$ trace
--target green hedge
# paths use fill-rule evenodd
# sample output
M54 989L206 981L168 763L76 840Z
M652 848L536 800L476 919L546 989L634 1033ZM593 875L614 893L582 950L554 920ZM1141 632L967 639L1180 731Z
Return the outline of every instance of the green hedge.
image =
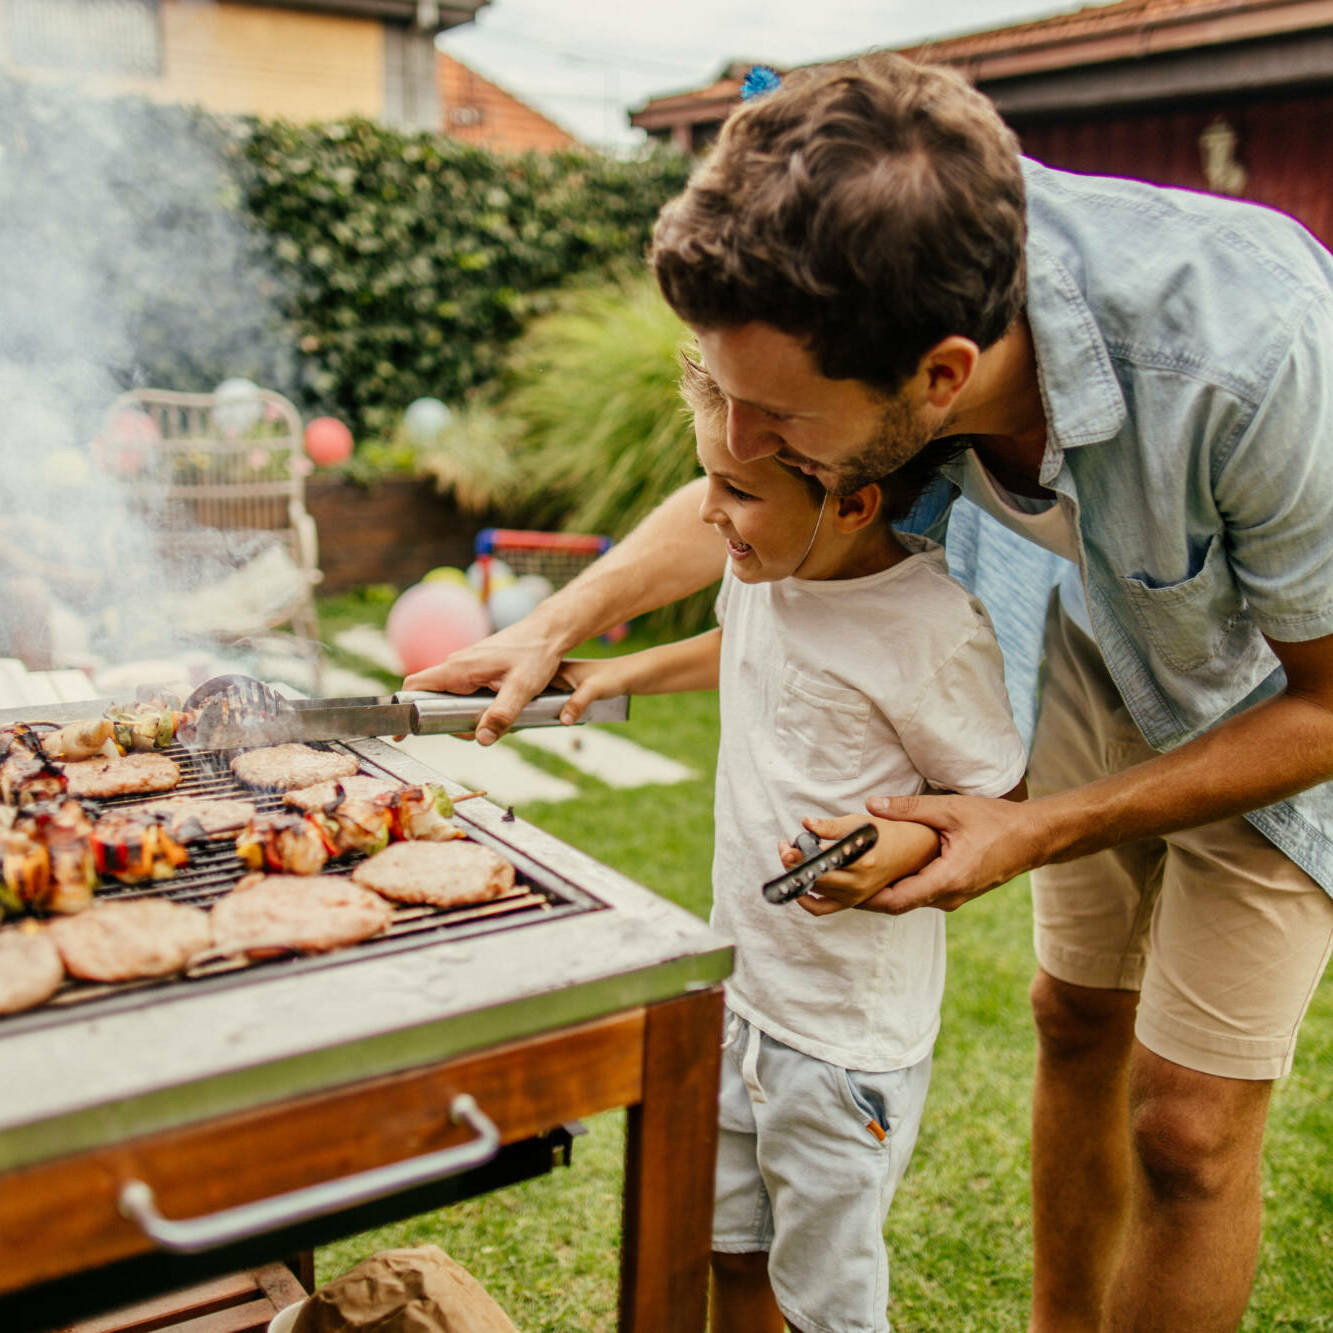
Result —
M657 209L684 185L685 163L677 155L657 154L630 163L590 154L500 156L435 136L389 129L365 119L329 124L254 123L238 149L249 210L269 238L309 364L308 396L372 431L386 431L400 408L422 394L453 400L496 373L505 346L546 303L550 292L571 276L601 270L643 254Z
M11 202L0 226L11 259L31 276L26 296L0 295L0 323L44 326L21 349L26 360L48 364L72 349L120 378L184 389L208 389L226 376L245 375L290 393L308 413L327 412L346 419L357 433L386 433L407 403L424 394L452 400L493 376L507 343L570 276L595 274L640 259L659 205L683 186L688 164L676 154L656 153L628 162L584 152L508 157L361 119L311 125L231 119L128 99L85 103L60 89L0 81L0 184Z

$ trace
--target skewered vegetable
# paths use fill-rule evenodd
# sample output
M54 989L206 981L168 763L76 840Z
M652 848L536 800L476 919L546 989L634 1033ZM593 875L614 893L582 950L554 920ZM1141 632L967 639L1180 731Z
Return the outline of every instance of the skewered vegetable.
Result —
M114 744L113 725L108 717L78 721L58 728L41 737L42 748L52 760L75 761L115 752L108 749L108 743Z
M376 799L378 803L384 805L391 815L391 836L394 841L447 841L464 837L464 832L453 822L454 804L441 785L429 782L401 788Z
M141 809L109 812L99 818L93 828L93 844L97 872L124 882L155 881L171 877L190 859L187 850L171 836L159 814Z
M321 816L286 812L257 815L236 838L236 853L250 870L300 875L317 875L330 858L340 854Z
M97 877L92 821L81 802L72 798L29 805L20 811L3 840L3 875L7 909L66 914L81 911L91 904Z
M111 725L115 742L122 753L167 748L175 738L177 728L184 715L164 703L140 702L109 708L105 716Z
M0 766L0 794L6 804L20 806L60 798L68 785L63 769L49 758L39 744L35 752L25 747L25 738L20 737Z
M321 826L336 849L335 855L354 853L373 854L386 846L390 839L393 820L392 812L378 799L349 796L340 781L335 784L335 795L317 813L321 817Z

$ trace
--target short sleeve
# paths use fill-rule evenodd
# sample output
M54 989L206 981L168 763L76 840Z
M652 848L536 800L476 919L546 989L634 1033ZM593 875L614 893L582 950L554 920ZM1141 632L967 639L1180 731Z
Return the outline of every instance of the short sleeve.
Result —
M910 717L898 720L899 737L913 765L932 786L971 795L1003 796L1013 789L1025 775L1027 752L1013 721L1004 680L1004 668L998 644L988 624L981 622L970 636L945 659L926 684Z
M1214 486L1215 499L1226 526L1228 560L1257 627L1274 640L1303 641L1333 633L1333 300L1317 299L1297 331L1248 427L1219 469Z
M722 625L724 621L726 608L729 603L734 577L728 568L724 573L719 590L714 602L714 614L718 625Z

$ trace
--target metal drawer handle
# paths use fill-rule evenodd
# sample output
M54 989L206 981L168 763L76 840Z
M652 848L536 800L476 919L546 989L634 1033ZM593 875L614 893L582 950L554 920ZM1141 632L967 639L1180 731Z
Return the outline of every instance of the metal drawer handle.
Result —
M118 1202L121 1214L135 1223L161 1248L179 1253L196 1253L241 1240L448 1177L484 1163L495 1155L501 1143L497 1125L480 1110L472 1096L460 1093L450 1104L450 1117L455 1123L466 1122L478 1135L472 1141L327 1182L187 1220L168 1220L157 1210L154 1191L145 1181L130 1180L121 1188Z

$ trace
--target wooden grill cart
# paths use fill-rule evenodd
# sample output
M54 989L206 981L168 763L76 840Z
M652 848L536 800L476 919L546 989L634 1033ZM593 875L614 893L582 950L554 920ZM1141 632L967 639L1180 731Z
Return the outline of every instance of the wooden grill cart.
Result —
M608 1108L629 1107L621 1257L620 1328L641 1333L694 1333L704 1326L723 980L731 968L731 947L692 915L482 799L458 808L470 835L507 855L518 867L521 893L494 913L404 913L384 937L319 958L294 958L149 985L71 988L47 1006L0 1021L0 1329L37 1330L235 1270L260 1266L345 1235L546 1169L561 1125ZM240 868L228 850L216 862L142 891L203 903L229 889ZM346 743L365 772L422 781L441 777L381 741ZM209 791L230 779L189 772L181 790ZM89 714L87 704L63 706L68 717Z

